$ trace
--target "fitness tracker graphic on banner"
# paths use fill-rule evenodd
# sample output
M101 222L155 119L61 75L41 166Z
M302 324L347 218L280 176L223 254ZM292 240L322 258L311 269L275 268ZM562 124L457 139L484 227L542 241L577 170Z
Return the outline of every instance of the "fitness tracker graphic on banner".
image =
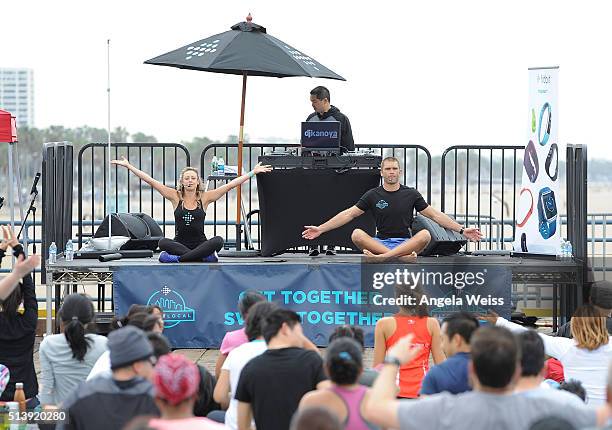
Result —
M560 242L560 229L557 225L559 218L559 171L558 124L558 67L529 69L529 101L526 121L527 141L523 156L522 186L516 206L514 251L556 255Z
M527 222L531 216L533 212L533 194L529 188L524 188L520 191L519 198L519 202L524 195L528 195L530 199L530 203L529 206L521 205L521 209L529 207L526 214L522 216L517 214L517 227L524 227Z
M538 209L539 231L541 235L544 239L548 239L556 233L557 218L557 209L554 192L550 188L546 187L539 191L538 204Z
M556 181L558 174L558 145L554 142L550 147L547 157L546 156L545 169L547 174L552 181Z
M525 149L523 163L528 177L530 182L534 183L538 176L539 170L539 166L537 152L533 141L529 141L529 143Z
M540 111L538 126L538 140L541 146L545 146L550 138L552 116L550 104L547 102L543 104L543 105Z

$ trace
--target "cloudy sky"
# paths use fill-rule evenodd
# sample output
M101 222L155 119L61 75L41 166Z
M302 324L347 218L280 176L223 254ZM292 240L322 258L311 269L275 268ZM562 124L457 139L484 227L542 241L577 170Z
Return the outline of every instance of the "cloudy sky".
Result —
M218 139L238 132L241 80L240 76L212 74L142 64L147 59L225 30L251 12L255 22L266 27L269 33L290 44L347 78L347 82L294 78L249 78L247 94L246 131L254 142L265 137L298 138L300 123L311 110L307 93L316 85L329 86L333 103L350 117L356 143L369 144L381 142L425 144L434 154L453 144L526 144L527 67L560 65L559 142L588 144L590 156L612 158L605 126L611 114L612 84L606 76L610 73L611 6L610 2L537 0L504 2L490 1L392 1L366 2L332 1L320 3L263 0L207 1L110 0L72 1L65 0L45 1L23 0L2 2L2 41L0 45L0 67L25 67L35 69L36 126L106 126L107 38L111 40L111 63L112 125L156 135L161 141L174 142L200 135Z

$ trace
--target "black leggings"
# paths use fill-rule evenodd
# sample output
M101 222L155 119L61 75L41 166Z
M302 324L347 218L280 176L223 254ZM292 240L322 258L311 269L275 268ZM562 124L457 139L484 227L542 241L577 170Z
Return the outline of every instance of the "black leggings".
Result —
M200 262L205 258L217 251L218 253L223 247L224 242L222 237L216 236L211 239L207 240L200 244L195 249L190 249L181 243L171 239L163 238L160 240L158 245L161 250L173 255L179 255L179 262Z

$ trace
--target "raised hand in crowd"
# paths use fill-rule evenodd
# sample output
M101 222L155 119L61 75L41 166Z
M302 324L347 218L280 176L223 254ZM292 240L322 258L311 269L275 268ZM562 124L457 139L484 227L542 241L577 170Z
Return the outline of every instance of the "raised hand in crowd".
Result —
M4 300L10 295L13 290L19 283L22 278L33 271L40 263L40 255L33 255L27 258L22 255L20 255L11 273L0 281L0 300Z
M387 356L395 358L399 361L401 365L408 363L414 359L418 354L421 347L420 345L413 345L412 342L414 338L414 334L408 334L402 338L387 351Z
M16 238L11 228L3 225L2 227L2 235L3 237L0 243L0 250L5 251L10 247L13 248L19 244L19 242Z

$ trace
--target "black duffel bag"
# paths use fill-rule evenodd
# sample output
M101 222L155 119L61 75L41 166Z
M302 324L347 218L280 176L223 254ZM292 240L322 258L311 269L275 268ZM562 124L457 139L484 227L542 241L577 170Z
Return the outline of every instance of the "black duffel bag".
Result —
M111 228L112 236L121 236L130 237L130 240L120 247L121 250L142 250L146 249L154 251L157 249L159 240L164 237L163 232L159 225L149 215L142 213L115 213L111 215ZM98 228L94 235L94 238L108 237L108 228L109 216L106 216L103 222Z

